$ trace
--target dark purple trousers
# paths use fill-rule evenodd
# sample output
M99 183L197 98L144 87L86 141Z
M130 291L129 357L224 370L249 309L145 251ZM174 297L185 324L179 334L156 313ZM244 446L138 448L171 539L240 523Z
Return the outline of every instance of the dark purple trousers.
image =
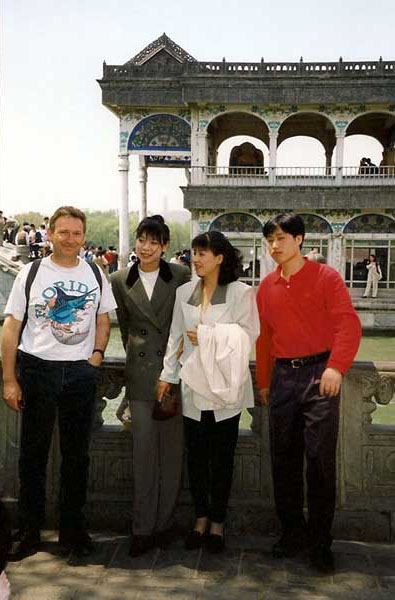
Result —
M304 501L304 479L303 474L304 456L306 460L306 471L309 539L311 544L330 543L331 539L330 533L335 510L336 492L336 450L339 419L339 397L323 397L319 395L319 385L322 374L326 367L326 361L311 365L297 368L276 361L270 388L269 421L273 480L276 508L284 533L305 526L303 511Z

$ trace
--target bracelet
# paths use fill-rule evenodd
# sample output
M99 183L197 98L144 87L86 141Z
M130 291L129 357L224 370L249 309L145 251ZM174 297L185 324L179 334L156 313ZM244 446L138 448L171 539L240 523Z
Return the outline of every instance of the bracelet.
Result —
M103 350L99 348L95 348L92 353L93 354L97 352L101 354L103 359L105 355Z

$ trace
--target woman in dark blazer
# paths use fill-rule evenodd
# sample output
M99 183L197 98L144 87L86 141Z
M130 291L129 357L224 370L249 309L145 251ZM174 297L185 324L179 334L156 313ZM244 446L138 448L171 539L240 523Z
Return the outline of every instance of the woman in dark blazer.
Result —
M117 304L117 314L123 342L126 352L126 362L125 375L127 396L130 402L133 442L134 497L132 535L130 549L130 556L139 556L157 544L161 545L167 539L181 476L183 449L182 416L174 417L166 421L156 421L151 418L156 396L156 384L161 371L168 338L177 287L191 279L189 269L180 265L167 263L161 258L169 243L169 229L160 215L142 219L136 230L136 253L139 261L129 268L120 270L111 276L112 288Z

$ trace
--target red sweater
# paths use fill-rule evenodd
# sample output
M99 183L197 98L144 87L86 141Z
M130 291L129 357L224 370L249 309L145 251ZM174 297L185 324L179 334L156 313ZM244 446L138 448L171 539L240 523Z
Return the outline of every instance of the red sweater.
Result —
M260 316L261 332L257 341L256 362L256 378L259 389L268 388L275 358L294 358L317 354L329 350L330 354L327 366L335 368L344 374L350 367L358 350L361 336L361 327L359 319L354 309L347 289L343 280L336 270L326 265L320 264L306 259L304 267L287 281L281 277L281 266L274 272L269 274L260 284L257 295L257 303Z

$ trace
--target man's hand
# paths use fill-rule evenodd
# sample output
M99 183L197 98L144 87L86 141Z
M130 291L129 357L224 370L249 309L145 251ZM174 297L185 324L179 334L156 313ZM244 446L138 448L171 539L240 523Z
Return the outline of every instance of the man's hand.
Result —
M17 351L22 322L16 319L12 315L8 315L5 320L3 327L1 348L3 377L3 396L4 400L11 409L18 411L23 407L22 392L16 377L16 365Z
M9 407L15 411L19 412L23 406L22 391L16 379L9 381L4 381L3 388L3 396L4 400Z
M340 389L342 381L342 374L337 369L328 367L330 368L326 368L322 375L319 388L319 392L321 396L327 396L332 397L336 396L340 393Z
M162 401L162 398L164 394L169 392L172 384L164 381L158 380L157 387L157 399L159 403Z
M261 405L265 405L265 406L269 405L269 388L266 388L258 390L259 394L259 401Z
M92 366L96 367L100 367L103 359L102 355L98 352L96 352L92 354L92 355L88 360L88 361Z

